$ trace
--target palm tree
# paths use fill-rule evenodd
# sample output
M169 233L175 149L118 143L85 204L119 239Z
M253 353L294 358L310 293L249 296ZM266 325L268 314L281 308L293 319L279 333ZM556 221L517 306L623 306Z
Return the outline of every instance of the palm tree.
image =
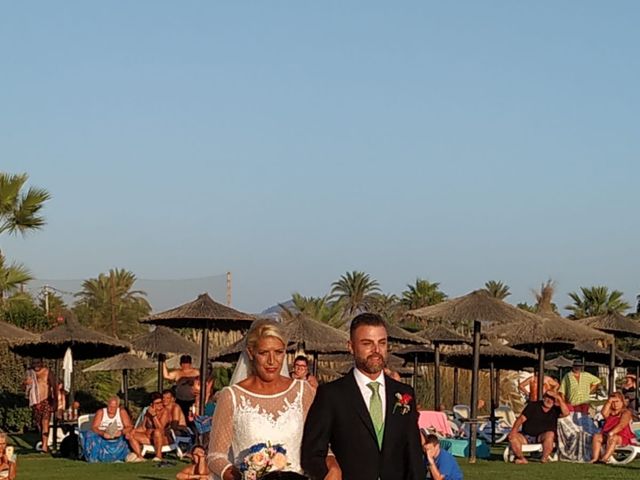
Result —
M402 304L409 309L415 309L436 304L444 301L448 296L439 289L440 283L438 282L429 282L428 280L417 278L414 285L408 284L406 290L402 292Z
M331 302L328 296L320 297L306 297L296 292L292 294L293 309L281 304L280 305L282 311L280 317L285 321L295 317L297 313L302 313L315 320L336 327L342 323L342 307L336 302Z
M19 290L20 286L33 279L33 278L30 272L24 265L14 262L8 265L3 254L0 251L0 308L4 302L5 295L14 293Z
M358 312L366 309L374 294L380 293L379 283L364 272L356 271L347 272L339 278L336 282L332 283L330 298L335 300L342 305L346 317L351 317Z
M379 293L373 295L369 303L369 311L376 313L383 317L388 322L393 324L398 322L402 316L404 309L400 299L394 294Z
M0 171L0 234L7 232L11 234L20 233L24 235L29 231L41 229L45 224L44 217L39 214L44 205L51 197L50 193L44 189L30 186L27 191L23 191L28 178L28 174L10 174Z
M102 329L110 329L113 336L118 337L120 333L127 336L142 330L138 320L151 312L151 306L145 297L146 293L142 291L132 289L137 277L130 271L118 268L109 270L109 274L101 274L96 278L91 278L82 282L82 290L76 295L79 299L74 308L80 318L84 317L92 326Z
M573 292L569 293L569 297L573 300L573 304L566 306L567 309L573 313L569 317L576 319L616 312L623 313L631 307L623 298L623 292L616 290L609 291L608 287L604 286L594 286L592 287L580 287L580 293Z
M485 283L485 290L493 297L502 300L506 299L511 294L509 286L501 281L490 280Z

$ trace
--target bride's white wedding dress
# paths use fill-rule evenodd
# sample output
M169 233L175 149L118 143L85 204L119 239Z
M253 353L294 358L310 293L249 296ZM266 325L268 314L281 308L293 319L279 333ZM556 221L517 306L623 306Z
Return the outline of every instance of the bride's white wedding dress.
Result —
M272 395L262 395L251 392L237 385L226 387L220 392L212 422L208 458L211 471L216 477L221 478L225 470L232 465L239 466L252 445L260 443L282 444L287 451L286 455L289 465L286 470L302 473L300 462L300 452L305 418L314 397L315 391L306 381L294 380L285 391Z

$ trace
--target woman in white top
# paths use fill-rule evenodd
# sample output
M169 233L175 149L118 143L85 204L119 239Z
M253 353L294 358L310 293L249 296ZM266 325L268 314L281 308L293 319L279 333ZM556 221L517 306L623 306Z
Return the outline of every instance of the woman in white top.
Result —
M240 466L252 446L260 443L281 444L286 451L287 464L284 470L301 474L300 453L304 422L316 391L305 381L292 379L282 373L286 352L286 340L281 325L271 320L260 319L254 322L246 337L246 349L236 367L231 385L220 392L212 422L208 458L210 473L223 480L238 480L242 478ZM337 470L337 465L330 456L327 465Z
M91 430L83 433L83 455L89 463L105 462L124 461L130 452L128 443L125 437L132 429L132 424L127 411L119 406L119 400L116 396L108 400L107 407L97 411L92 423Z

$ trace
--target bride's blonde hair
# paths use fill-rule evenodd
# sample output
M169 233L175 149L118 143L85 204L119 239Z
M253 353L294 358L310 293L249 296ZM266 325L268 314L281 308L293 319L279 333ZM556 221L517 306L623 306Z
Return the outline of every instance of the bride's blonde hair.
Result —
M253 351L260 339L268 337L274 337L282 341L285 347L288 345L283 326L279 323L270 319L258 319L253 322L247 334L246 341L247 349Z

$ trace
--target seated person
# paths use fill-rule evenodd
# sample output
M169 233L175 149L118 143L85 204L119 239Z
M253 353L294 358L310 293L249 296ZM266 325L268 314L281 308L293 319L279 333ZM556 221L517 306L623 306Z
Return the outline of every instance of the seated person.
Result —
M516 420L508 437L511 449L515 457L515 464L528 464L522 453L522 444L542 443L543 449L541 462L546 464L553 449L556 434L558 418L568 416L570 412L568 406L560 394L550 390L544 393L542 401L529 402Z
M186 467L176 475L176 480L209 480L209 472L204 447L200 445L195 445L191 450L192 464Z
M204 410L204 416L212 417L215 409L215 401L214 397L215 393L215 380L213 368L210 364L207 371L207 375ZM200 389L200 380L199 378L194 381L193 390L195 401L192 413L188 419L189 423L193 423L195 421L195 417L199 415Z
M167 413L167 422L166 429L172 429L177 435L184 432L188 433L186 419L180 406L176 402L176 400L172 390L167 389L162 392L162 401L164 409Z
M605 422L600 433L595 434L592 441L592 456L591 463L596 463L600 459L603 463L607 463L618 446L626 446L635 442L635 436L630 427L632 416L630 411L625 405L625 400L622 392L613 392L609 397L602 409L601 414L605 418ZM606 449L604 455L600 458L601 451L603 443L606 443Z
M127 438L130 442L131 448L136 455L138 459L142 459L141 449L141 445L153 445L155 451L155 455L152 461L162 461L162 447L170 443L166 434L166 428L169 422L169 413L164 409L162 393L154 392L151 395L151 403L145 412L144 417L140 426L135 428Z
M8 439L6 433L0 431L0 479L15 480L17 468L16 463L15 455L13 452L13 447L7 445Z
M298 355L294 360L293 367L290 377L294 379L307 380L311 386L315 389L318 387L318 381L316 377L310 373L308 365L308 360L306 356L302 355Z
M628 407L631 410L632 414L636 413L638 409L637 395L636 388L636 379L635 375L631 373L627 373L625 376L625 380L621 388L621 391L627 401Z
M463 475L454 457L448 452L441 449L438 437L432 434L425 435L421 435L423 443L422 447L428 463L428 472L430 477L434 480L463 480Z
M116 397L111 397L107 403L107 407L97 411L94 417L91 429L83 433L82 437L84 458L90 463L124 461L129 453L129 446L125 438L127 434L131 432L133 428L130 418L126 410L120 406L120 400Z

